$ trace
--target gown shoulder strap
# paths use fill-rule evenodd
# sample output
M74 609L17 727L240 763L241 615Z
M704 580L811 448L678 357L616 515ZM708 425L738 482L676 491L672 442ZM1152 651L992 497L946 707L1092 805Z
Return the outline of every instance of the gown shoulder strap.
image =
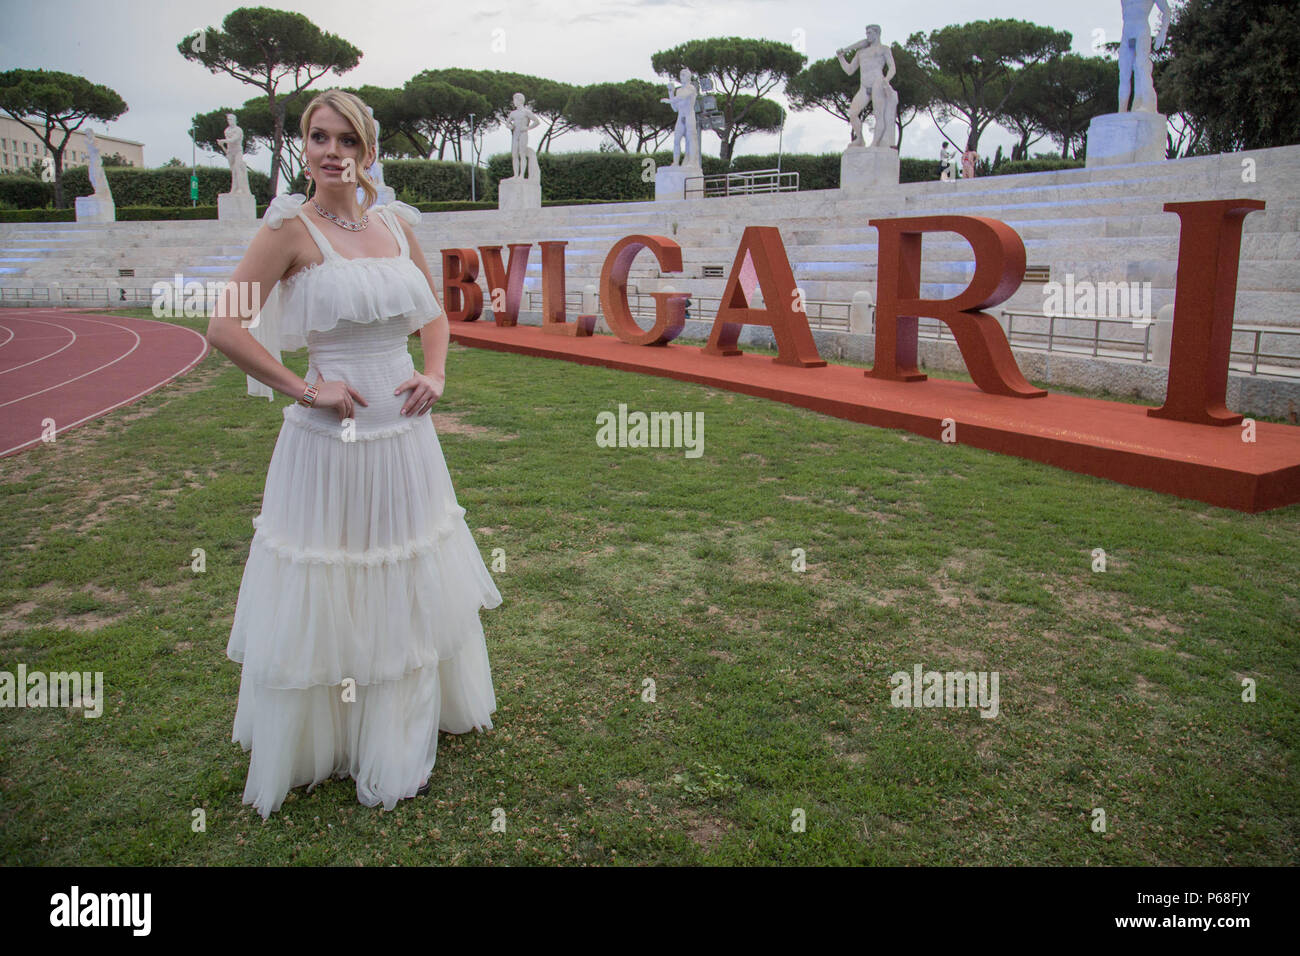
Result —
M280 229L286 219L296 216L301 218L326 261L337 258L342 258L319 230L304 213L306 197L303 193L274 197L263 216L265 224L273 229Z
M409 246L405 233L392 209L385 205L374 209L384 220L385 224L394 235L399 245L399 255L406 258L409 254Z
M422 219L422 213L414 207L402 201L395 200L382 207L398 238L403 257L409 255L409 243L406 237L405 230L401 228L399 220L404 220L413 227L419 225Z
M338 253L320 230L300 208L298 215L302 220L320 250L325 261L345 258Z

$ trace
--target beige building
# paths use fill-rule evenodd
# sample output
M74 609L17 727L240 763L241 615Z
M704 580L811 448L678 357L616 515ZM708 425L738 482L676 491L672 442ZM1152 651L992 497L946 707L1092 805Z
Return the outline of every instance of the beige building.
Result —
M0 172L12 172L29 167L35 167L38 174L45 155L50 153L43 142L26 127L10 116L0 116ZM94 130L101 158L118 153L131 165L143 167L143 144L111 136L101 132L101 127L91 126ZM65 168L88 163L84 131L80 129L70 134L64 152L63 163ZM52 136L57 143L64 134L57 127ZM45 123L29 119L30 124L40 130Z

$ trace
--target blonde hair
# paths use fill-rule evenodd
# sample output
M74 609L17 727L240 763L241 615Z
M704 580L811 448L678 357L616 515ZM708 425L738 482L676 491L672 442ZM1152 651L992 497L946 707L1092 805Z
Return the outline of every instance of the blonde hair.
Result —
M301 132L303 144L307 144L312 114L321 106L329 106L345 118L363 143L362 159L356 167L357 184L364 191L365 201L361 208L364 213L373 204L378 195L378 189L361 164L372 148L377 152L376 132L373 120L367 111L366 105L359 97L345 91L335 89L324 91L315 96L304 110L301 119ZM315 177L311 177L312 181L308 189L309 199L315 187Z

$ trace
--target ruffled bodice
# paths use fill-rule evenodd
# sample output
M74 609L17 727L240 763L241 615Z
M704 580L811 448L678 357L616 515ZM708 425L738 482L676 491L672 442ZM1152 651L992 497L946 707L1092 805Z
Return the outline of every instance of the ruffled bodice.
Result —
M413 333L443 313L423 273L409 256L409 245L397 217L413 225L420 223L421 212L401 201L373 208L369 213L383 221L396 238L400 250L397 256L349 258L342 256L303 212L305 195L276 196L264 214L263 221L268 227L278 230L291 215L301 217L324 259L277 283L249 327L250 333L279 361L279 353L310 346L316 333L328 333L342 322L365 324L380 321L398 323L404 334ZM248 394L273 398L274 390L248 375Z

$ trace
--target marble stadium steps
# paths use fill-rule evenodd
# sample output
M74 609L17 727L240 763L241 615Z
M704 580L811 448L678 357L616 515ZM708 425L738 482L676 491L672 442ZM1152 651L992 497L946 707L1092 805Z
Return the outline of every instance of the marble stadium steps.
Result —
M1015 225L1027 240L1069 227L1127 238L1135 225L1139 234L1176 235L1178 218L1158 210L1163 200L1148 198L1145 203L1156 211L1134 220L1133 186L1155 190L1158 184L1172 196L1180 193L1184 176L1155 178L1144 176L1053 185L1001 187L994 180L1031 180L1035 177L998 177L954 184L908 184L900 189L923 187L918 193L884 205L874 200L838 200L833 192L710 200L710 210L731 203L742 218L760 215L789 231L800 244L806 244L814 232L823 231L822 243L841 244L875 232L866 224L843 236L842 223L861 209L862 216L911 214L908 206L922 200L928 211L991 215ZM657 208L630 210L609 206L542 210L544 217L554 220L558 211L572 252L578 252L580 240L605 244L632 231L673 234L667 223L675 214ZM112 247L125 258L148 251L172 260L170 268L194 261L193 246L211 241L211 224L183 222L166 224L179 235L164 243L156 236L157 224L118 223L111 226ZM61 231L27 239L15 237L0 248L4 256L43 247L44 258L76 257L85 235L60 223ZM719 246L734 245L735 226L727 223L705 230L688 222L679 224L675 238L692 245L708 247L707 236L716 236ZM494 213L471 212L444 215L473 232L500 230L500 218ZM241 230L234 226L233 248L218 250L227 255L239 254ZM1070 200L1068 190L1091 192L1087 198ZM529 219L543 219L535 215L517 218L517 226L527 229ZM1056 203L1053 217L1043 218L1046 202ZM1247 222L1273 217L1273 209L1252 216ZM1109 204L1105 193L1120 192ZM1083 215L1060 216L1069 210ZM1292 207L1288 220L1298 215Z
M48 285L52 281L98 285L118 278L118 269L134 269L136 279L171 279L176 272L201 279L227 276L242 257L254 230L223 226L203 232L203 223L148 223L127 222L78 230L65 224L20 224L26 229L0 226L0 262L20 255L28 260L20 274L9 273L5 279L29 278L32 284ZM165 227L189 226L181 231Z
M1163 202L1188 196L1183 176L1132 176L1107 182L1083 181L1073 187L1090 192L1088 197L1063 200L1060 186L1049 187L1065 215L1046 216L1042 189L996 189L994 179L972 181L981 188L961 196L952 191L937 197L932 192L924 198L945 206L944 212L994 216L1013 225L1025 240L1029 264L1049 265L1056 280L1071 272L1078 280L1113 281L1133 274L1128 270L1117 273L1117 262L1140 263L1140 281L1151 281L1155 308L1172 301L1178 244L1179 218L1162 210ZM676 238L686 246L684 264L689 275L705 264L729 266L744 225L770 221L780 226L798 280L810 298L848 301L857 289L875 285L876 230L865 223L871 217L915 214L908 201L884 203L861 199L838 201L838 215L824 215L828 201L815 193L771 198L769 202L751 205L748 219L682 228ZM1291 190L1266 190L1283 196L1265 196L1270 208L1246 217L1239 277L1238 322L1296 326L1300 311L1300 204ZM928 295L951 295L969 278L968 246L961 239L945 242L937 237L926 239L923 277ZM1027 283L1005 306L1034 312L1043 306L1042 287ZM693 279L689 286L703 294L719 294L722 281ZM1165 195L1134 200L1134 183L1152 193L1158 186ZM1234 196L1249 193L1233 184L1221 192ZM579 261L570 258L571 275L583 270ZM846 218L862 224L845 227Z
M244 245L198 246L174 241L153 245L143 236L116 245L111 257L67 241L54 250L39 240L6 247L0 259L13 259L32 280L47 277L63 281L116 279L118 267L135 268L137 279L171 278L177 271L189 277L225 277L243 255ZM1120 258L1145 262L1144 274L1154 284L1172 287L1177 244L1177 235L1139 237L1104 235L1105 223L1085 220L1075 225L1055 224L1056 238L1026 238L1028 260L1052 265L1054 275L1070 262L1077 278L1111 278L1111 264ZM802 227L783 229L798 280L811 283L874 283L876 245L873 227L836 228L827 235ZM1300 288L1300 268L1292 257L1287 262L1284 236L1246 232L1239 284L1240 291L1276 291L1279 280L1292 289ZM628 232L599 225L570 235L566 249L566 267L571 286L597 280L609 246ZM744 224L716 229L710 237L679 231L678 240L684 244L684 269L689 277L706 265L729 267ZM928 282L958 282L969 277L968 249L962 240L945 241L926 239L924 280ZM629 231L654 232L655 222L625 223ZM537 252L530 259L530 276L541 275ZM472 244L497 243L497 239L479 235ZM633 271L645 276L657 273L652 265ZM137 263L147 259L154 268L145 271ZM428 255L430 244L428 235L422 243ZM1054 224L1043 222L1044 232Z
M726 280L701 278L704 266L729 268L745 225L767 224L779 226L797 278L810 299L848 302L855 291L874 287L877 234L869 219L945 213L993 216L1011 224L1025 241L1029 263L1049 266L1054 280L1072 272L1077 280L1112 281L1127 277L1151 282L1155 308L1172 300L1179 222L1162 204L1192 195L1200 197L1257 196L1268 201L1268 210L1246 216L1238 292L1238 324L1300 325L1300 195L1300 147L1241 154L1256 158L1260 181L1240 184L1240 157L1207 157L1166 164L910 184L879 196L842 198L837 190L673 202L552 207L504 217L493 210L429 214L417 233L436 278L441 247L566 239L566 283L572 293L597 282L608 247L628 233L669 235L683 245L684 275L661 280L701 295L720 295ZM137 286L182 273L188 278L225 278L238 261L256 228L193 222L155 223L122 222L102 228L40 223L0 226L0 261L5 285L116 281L118 268L135 268ZM964 240L925 239L923 279L927 296L952 295L970 276L969 250ZM631 281L645 292L661 285L653 259L643 254L634 266ZM1043 286L1029 282L1003 307L1039 311L1043 303ZM540 288L540 255L535 249L530 258L527 287Z

